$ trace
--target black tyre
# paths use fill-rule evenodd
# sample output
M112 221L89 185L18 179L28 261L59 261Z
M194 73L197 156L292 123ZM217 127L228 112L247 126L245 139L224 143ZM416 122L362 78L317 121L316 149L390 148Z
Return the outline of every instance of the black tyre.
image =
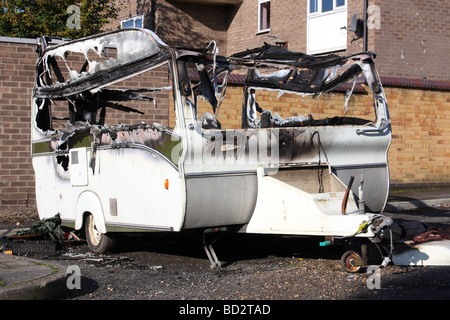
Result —
M86 239L89 247L93 252L100 253L104 253L112 251L114 249L116 242L113 238L97 230L93 215L89 214L86 218L85 223L85 229Z

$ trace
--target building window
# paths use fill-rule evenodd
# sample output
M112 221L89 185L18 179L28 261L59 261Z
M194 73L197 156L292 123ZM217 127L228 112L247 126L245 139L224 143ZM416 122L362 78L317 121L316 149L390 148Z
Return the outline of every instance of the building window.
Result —
M258 6L258 32L263 32L270 31L270 0L257 0L259 1Z
M307 54L320 54L347 49L347 30L342 28L347 26L347 4L345 0L307 0L308 5L307 26Z
M322 0L322 12L328 12L333 10L333 4L334 0Z
M137 16L130 18L122 20L121 21L121 25L122 29L131 28L143 28L143 15L139 15L141 16Z
M320 0L309 0L309 13L313 13L318 12L318 1Z
M346 6L346 1L344 0L309 0L309 14L314 13L323 13L341 9L341 8Z

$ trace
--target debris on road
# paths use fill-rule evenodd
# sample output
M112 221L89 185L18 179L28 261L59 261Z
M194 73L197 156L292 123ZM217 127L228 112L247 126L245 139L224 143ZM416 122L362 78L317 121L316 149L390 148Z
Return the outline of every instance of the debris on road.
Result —
M34 222L28 230L18 232L14 235L13 235L8 238L15 239L21 239L32 238L47 239L58 240L62 241L65 237L63 232L60 227L61 221L59 214L53 216L55 217L40 220L36 222Z
M450 204L446 203L438 203L440 204L436 204L431 207L433 208L450 208Z
M60 227L61 221L59 215L55 215L54 217L40 220L35 222L28 228L20 229L11 235L7 235L13 231L14 227L12 227L3 232L0 238L0 251L7 252L14 255L30 256L35 255L40 255L51 256L56 255L59 249L61 249L63 241L68 239ZM20 225L17 222L15 226Z
M38 255L51 256L56 255L58 250L60 246L59 242L52 240L36 240L32 241L28 240L18 240L0 239L0 251L9 253L8 254L24 256L31 256Z

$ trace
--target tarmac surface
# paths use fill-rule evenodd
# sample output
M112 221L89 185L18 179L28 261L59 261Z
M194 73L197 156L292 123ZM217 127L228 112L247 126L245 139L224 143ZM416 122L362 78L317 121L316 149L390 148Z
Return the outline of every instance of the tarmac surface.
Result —
M67 287L67 282L72 273L67 273L67 267L27 257L12 255L6 250L0 253L0 300L45 300L64 299L69 296L70 291ZM394 212L398 212L420 208L438 206L444 204L450 204L450 188L436 188L427 190L411 189L409 191L393 192L390 196L385 211ZM7 231L5 230L0 230L0 238Z

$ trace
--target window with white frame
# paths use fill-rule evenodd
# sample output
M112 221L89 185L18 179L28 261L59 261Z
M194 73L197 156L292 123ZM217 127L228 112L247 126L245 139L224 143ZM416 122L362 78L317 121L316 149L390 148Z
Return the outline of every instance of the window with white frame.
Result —
M139 15L134 17L122 20L121 21L121 27L122 29L131 28L143 28L143 15Z
M347 32L345 28L347 25L347 0L306 0L308 4L307 7L308 12L307 17L307 54L317 54L343 50L347 49Z
M258 32L265 32L270 31L270 0L258 0Z

